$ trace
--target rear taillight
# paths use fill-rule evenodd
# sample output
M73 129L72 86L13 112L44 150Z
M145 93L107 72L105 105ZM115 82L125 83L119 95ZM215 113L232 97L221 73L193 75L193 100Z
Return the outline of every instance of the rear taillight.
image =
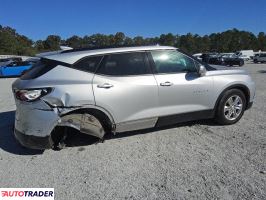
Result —
M31 102L37 100L43 96L44 96L50 93L52 89L50 88L42 88L40 89L31 89L15 90L14 92L17 99L21 101Z

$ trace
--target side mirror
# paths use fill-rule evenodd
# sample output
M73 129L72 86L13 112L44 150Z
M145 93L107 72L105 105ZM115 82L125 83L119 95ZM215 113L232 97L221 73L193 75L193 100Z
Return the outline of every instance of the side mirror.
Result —
M198 72L200 76L205 76L206 74L206 68L202 65L200 65Z

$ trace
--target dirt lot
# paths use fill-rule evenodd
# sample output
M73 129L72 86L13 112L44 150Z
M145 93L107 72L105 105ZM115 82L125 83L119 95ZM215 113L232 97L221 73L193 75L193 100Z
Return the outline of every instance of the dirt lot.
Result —
M159 130L143 131L128 133L107 139L104 143L93 144L86 138L79 138L77 142L72 142L73 147L69 147L60 151L47 150L43 151L35 151L22 148L15 141L12 134L12 128L14 121L14 113L15 107L10 87L14 79L0 79L0 187L55 187L56 199L66 200L71 199L266 199L266 64L248 64L244 66L251 74L257 85L255 102L252 108L245 113L243 118L237 124L229 126L218 126L210 121L200 121L193 123L187 123Z

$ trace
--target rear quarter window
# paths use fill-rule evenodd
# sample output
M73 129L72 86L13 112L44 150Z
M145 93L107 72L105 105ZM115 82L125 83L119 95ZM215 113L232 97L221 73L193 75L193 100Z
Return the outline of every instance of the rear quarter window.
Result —
M63 65L67 66L70 64L59 62L60 61L51 60L43 58L37 62L37 63L33 65L31 69L30 69L24 74L20 77L20 79L25 80L34 79L41 76L42 75L46 73L54 68L58 65Z

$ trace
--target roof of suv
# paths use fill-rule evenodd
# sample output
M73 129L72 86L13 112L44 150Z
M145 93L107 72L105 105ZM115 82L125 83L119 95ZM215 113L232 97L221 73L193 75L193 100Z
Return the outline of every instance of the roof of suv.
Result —
M67 63L72 64L76 62L78 60L86 56L98 55L105 54L113 53L126 52L136 51L155 50L166 50L164 49L174 50L178 48L167 46L139 46L137 47L129 47L109 48L100 49L86 50L81 50L67 51L51 55L43 56L44 57L48 59L56 60L58 61Z

